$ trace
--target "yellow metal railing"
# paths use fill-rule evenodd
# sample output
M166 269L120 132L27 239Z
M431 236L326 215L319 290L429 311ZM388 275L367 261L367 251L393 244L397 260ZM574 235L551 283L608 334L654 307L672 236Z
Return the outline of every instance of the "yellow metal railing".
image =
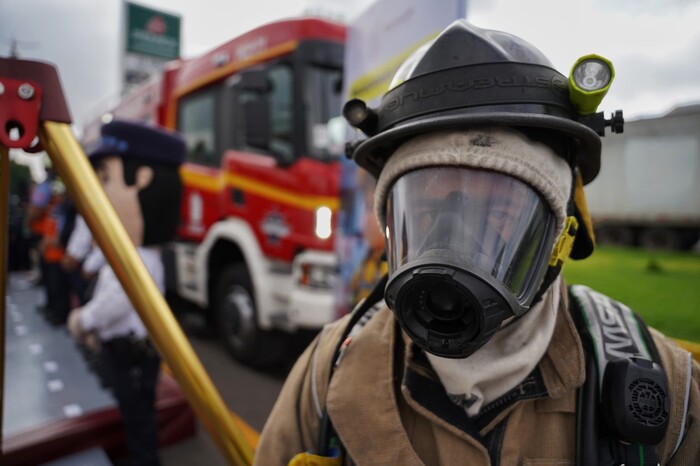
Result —
M674 340L683 348L691 353L696 361L700 363L700 344L684 340L676 339Z
M40 142L48 153L54 166L66 185L70 195L89 227L94 237L148 330L149 334L180 385L194 410L208 429L216 444L231 465L252 465L253 450L242 431L232 418L227 408L144 265L101 186L81 147L67 124L47 121L40 125L39 134Z
M9 200L9 148L18 148L33 151L39 148L34 139L37 135L39 144L47 153L94 237L152 338L195 412L207 428L215 443L229 464L241 466L252 464L254 447L257 441L256 433L236 417L232 416L195 353L143 263L75 137L69 125L70 117L56 68L48 63L0 57L0 163L0 233L0 237L5 244L0 246L0 295L5 296L7 255L6 249ZM5 303L4 298L0 302L0 413L2 406L5 343L4 339ZM2 416L0 415L0 433L2 430ZM2 447L2 438L0 434L0 452Z
M7 255L9 200L9 150L0 143L0 457L2 456L3 434L4 392L4 371L5 349L5 316L7 272Z

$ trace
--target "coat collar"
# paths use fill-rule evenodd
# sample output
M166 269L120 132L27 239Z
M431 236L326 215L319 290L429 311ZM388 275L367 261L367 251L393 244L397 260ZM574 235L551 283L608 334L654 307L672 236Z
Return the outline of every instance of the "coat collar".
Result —
M549 396L556 399L577 388L585 382L585 358L582 343L572 317L569 302L568 287L563 279L561 285L561 298L554 333L548 349L539 364Z
M402 374L395 374L393 349L396 343L404 345L406 374L410 371L438 379L429 367L416 364L410 356L413 349L409 339L403 333L397 335L394 315L386 308L378 312L354 338L331 380L326 405L334 426L349 454L357 464L418 466L423 464L413 449L409 438L403 426L399 412L395 379ZM568 296L566 284L562 281L562 294L553 336L550 344L537 369L541 375L548 397L555 400L574 390L584 382L585 376L584 354L580 339L568 309ZM410 405L420 404L417 400L407 399ZM401 396L410 397L409 391L404 389ZM406 384L405 373L402 384Z
M402 424L397 402L394 381L394 364L393 351L396 334L393 314L386 308L377 313L355 337L347 349L330 382L326 404L327 410L335 428L350 456L358 464L419 466L423 464L411 446L410 440Z

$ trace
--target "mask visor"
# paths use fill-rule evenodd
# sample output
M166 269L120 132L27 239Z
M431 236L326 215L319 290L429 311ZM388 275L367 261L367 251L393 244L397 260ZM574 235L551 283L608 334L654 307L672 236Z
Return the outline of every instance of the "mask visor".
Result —
M393 186L387 201L387 246L390 276L409 263L417 260L454 265L482 277L489 277L505 286L522 307L529 306L546 271L553 244L556 219L548 205L541 196L526 184L512 177L494 172L461 167L430 167L410 172L399 178Z

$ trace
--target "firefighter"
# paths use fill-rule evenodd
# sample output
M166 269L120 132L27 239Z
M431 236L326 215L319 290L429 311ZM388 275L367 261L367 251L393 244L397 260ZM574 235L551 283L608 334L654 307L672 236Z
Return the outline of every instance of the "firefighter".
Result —
M164 272L159 245L172 239L177 225L182 187L178 169L185 156L185 145L182 138L173 133L139 124L122 121L114 121L101 127L101 145L89 155L106 193L143 261L159 289L164 293ZM110 266L106 265L100 269L92 298L83 307L72 310L68 322L69 331L76 340L92 347L98 346L107 381L117 399L124 423L127 445L132 465L159 465L155 403L160 357L148 337L147 331Z
M384 250L384 238L379 228L374 211L373 195L376 181L365 171L357 171L357 182L364 205L362 223L362 236L366 243L367 250L360 263L352 274L348 288L351 306L353 307L368 296L375 284L388 271L386 262L383 258Z
M69 283L68 277L60 265L64 255L64 245L61 240L61 235L66 219L66 207L67 199L65 186L58 178L52 181L52 191L46 213L41 222L42 228L42 235L38 248L41 254L42 268L42 282L46 291L47 303L45 310L45 316L52 324L61 326L65 325L71 306L70 302Z
M682 350L655 330L649 331L630 309L585 287L567 287L559 272L566 257L585 258L595 247L581 187L594 179L600 167L600 136L608 125L621 131L620 115L608 120L577 102L578 96L593 99L613 73L604 58L586 59L573 72L575 88L555 70L543 54L526 41L504 32L480 29L460 19L403 63L376 112L357 101L347 103L344 112L348 121L369 137L354 147L353 160L377 178L374 210L386 236L389 277L349 316L326 327L294 366L263 430L257 450L256 465L315 464L395 465L652 464L685 465L700 464L700 367Z

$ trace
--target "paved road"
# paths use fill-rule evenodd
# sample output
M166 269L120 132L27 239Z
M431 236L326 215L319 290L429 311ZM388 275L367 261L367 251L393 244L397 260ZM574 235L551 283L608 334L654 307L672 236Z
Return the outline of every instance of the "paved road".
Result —
M182 306L171 302L171 306L176 314L194 349L228 407L254 428L260 431L281 389L284 379L291 367L295 358L303 348L305 342L298 342L287 362L277 369L265 371L256 371L234 361L226 352L215 336L207 334L200 318L194 312L182 312ZM213 466L226 464L204 428L198 424L198 433L195 438L164 449L161 453L164 466L174 466L198 464L204 464Z
M66 418L65 408L79 400L82 412L115 403L108 392L100 387L97 378L91 373L65 329L49 325L37 310L44 302L43 290L31 284L23 273L11 276L8 284L6 334L7 373L11 375L6 381L4 420L3 426L5 433L23 430L31 426ZM216 337L206 333L201 312L185 311L184 304L171 301L171 306L196 352L227 406L258 431L262 429L289 370L307 342L297 340L295 348L290 348L288 360L273 370L257 371L237 363L226 352ZM206 465L225 465L224 459L200 423L196 437L162 449L163 466ZM63 390L64 381L80 381L71 385L71 390ZM52 386L60 382L60 387Z

